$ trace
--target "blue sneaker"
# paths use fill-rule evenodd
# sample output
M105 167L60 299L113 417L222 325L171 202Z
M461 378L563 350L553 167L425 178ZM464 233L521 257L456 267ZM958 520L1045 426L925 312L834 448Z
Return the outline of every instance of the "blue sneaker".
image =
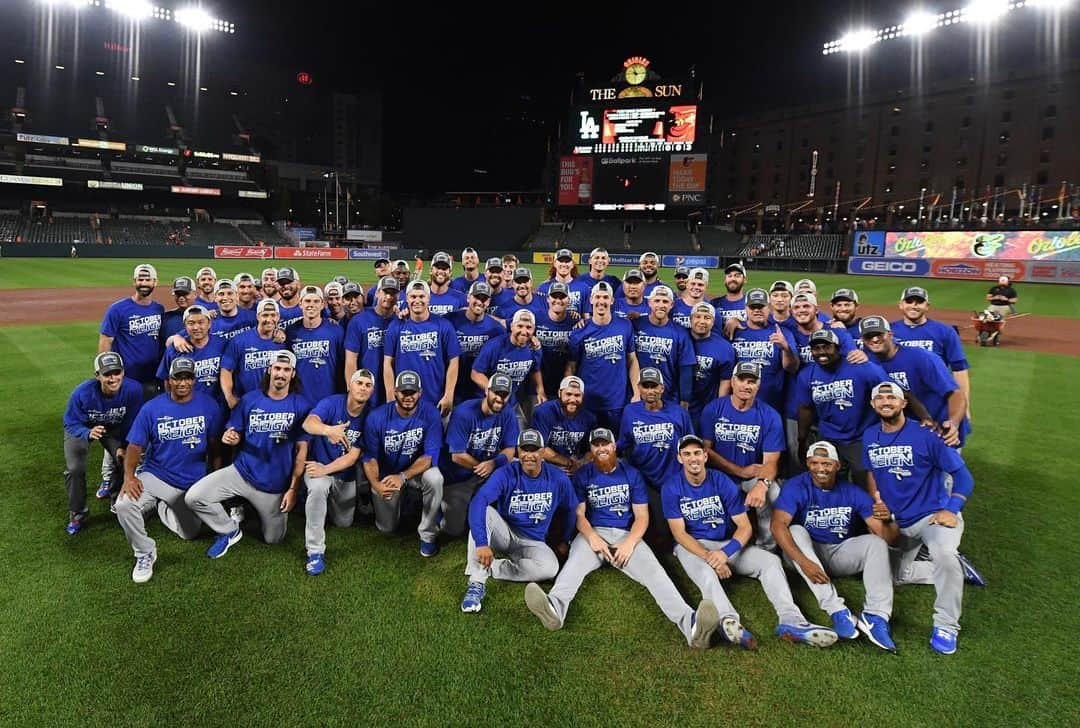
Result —
M228 551L230 547L238 542L242 538L243 532L238 528L231 533L218 536L207 552L208 557L214 559L222 557Z
M736 644L746 650L756 650L758 646L756 639L751 632L743 627L738 619L734 617L727 617L722 620L720 625L723 636L729 643Z
M783 640L803 644L807 644L818 647L829 647L839 639L837 633L831 629L809 623L803 623L798 625L781 624L775 629L775 634Z
M482 607L482 601L486 593L486 586L483 582L471 581L469 583L461 605L462 612L471 613L475 613L481 611Z
M872 643L882 649L897 654L898 650L891 636L888 620L881 616L864 612L859 617L858 628Z
M980 587L986 587L986 580L963 553L958 552L957 557L961 565L966 583Z
M857 626L857 621L849 609L845 608L830 615L834 630L839 638L844 639L856 639L858 635Z
M67 534L73 536L78 534L81 530L83 526L83 520L70 520L65 530Z
M102 481L96 493L96 499L106 499L110 497L110 484L106 481Z
M315 576L320 575L325 569L325 565L324 554L320 553L309 555L305 566L305 570L308 575Z
M930 645L935 652L945 655L950 655L956 652L957 646L957 633L936 626L931 634Z
M425 541L421 539L420 544L420 552L421 556L426 558L436 556L439 552L439 547L436 541Z

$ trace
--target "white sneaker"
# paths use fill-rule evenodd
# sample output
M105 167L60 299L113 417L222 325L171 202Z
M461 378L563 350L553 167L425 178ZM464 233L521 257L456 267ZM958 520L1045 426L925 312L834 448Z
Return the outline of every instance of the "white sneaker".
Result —
M147 555L137 557L135 565L132 572L132 578L135 583L146 583L153 577L153 567L157 557L156 550Z
M553 631L562 628L562 623L543 590L538 584L531 582L526 586L524 594L527 607L541 622L546 629Z

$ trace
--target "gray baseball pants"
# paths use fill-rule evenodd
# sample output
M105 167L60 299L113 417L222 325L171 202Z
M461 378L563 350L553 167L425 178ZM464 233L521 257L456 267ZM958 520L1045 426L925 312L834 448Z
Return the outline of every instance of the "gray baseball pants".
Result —
M69 514L71 518L81 517L88 511L87 500L86 465L91 441L81 437L75 437L65 431L64 435L65 477L65 485L67 493ZM106 435L99 440L106 454L113 453L124 444L120 439ZM110 488L114 493L118 491L123 479L122 468L118 467L112 469L107 480L110 484Z
M757 546L772 551L776 550L776 544L771 531L771 520L774 504L780 493L780 485L774 480L767 491L764 505L754 508L756 515L757 525L755 542ZM757 477L740 482L741 488L744 493L749 493L758 481Z
M281 511L281 503L284 493L271 493L259 490L248 483L232 465L210 474L201 479L188 490L184 500L190 509L218 535L230 534L237 529L237 522L231 519L221 503L237 496L247 501L256 511L260 519L264 541L269 544L280 543L284 538L287 527L287 513Z
M372 502L377 530L388 534L397 530L400 521L402 496L405 486L419 490L422 496L422 513L418 529L420 540L431 542L437 538L439 523L439 512L443 498L443 476L435 466L424 471L420 476L406 480L402 489L394 493L389 499L383 498L372 492Z
M307 495L305 506L305 544L308 555L325 553L325 528L328 512L335 525L342 528L351 526L355 515L357 486L356 480L345 480L337 475L315 477L305 476Z
M899 556L894 565L896 584L934 584L936 591L933 622L935 627L939 627L955 632L959 631L964 580L963 570L957 555L964 529L963 516L958 514L958 525L954 528L929 523L932 514L901 530L896 546ZM915 561L921 544L926 544L930 554L930 561Z
M507 581L523 582L544 581L554 578L559 569L558 560L554 552L545 542L518 536L495 509L490 506L486 509L486 521L489 548L507 556L494 558L489 569L481 566L476 558L476 543L470 531L468 540L467 553L468 562L465 572L470 580L483 583L490 577Z
M473 496L478 489L488 479L473 475L467 480L447 485L443 488L442 501L443 516L444 522L441 530L449 537L456 538L463 536L468 526L467 522L469 505Z
M198 536L202 523L198 516L185 503L185 491L172 486L150 473L142 472L137 476L144 487L139 499L135 499L122 495L115 501L117 518L137 558L156 552L156 542L146 533L146 517L156 510L163 524L183 539L192 540Z
M749 544L727 560L733 574L755 578L759 580L767 598L777 613L779 624L804 624L807 620L794 602L779 556ZM675 554L687 574L700 590L703 598L714 602L722 619L729 617L740 619L724 590L721 581L713 568L704 560L688 551L680 545L676 545ZM698 539L699 545L710 550L720 550L729 542Z
M694 611L685 601L647 544L639 541L626 565L618 569L647 589L667 618L679 628L689 644L692 636ZM560 623L564 622L569 606L587 575L607 563L592 550L586 537L579 533L571 544L568 558L548 595L548 599L559 618ZM627 530L609 527L595 527L596 533L610 545L618 545L630 535Z
M890 620L893 604L893 586L888 544L872 533L846 539L838 544L820 543L813 541L808 531L801 525L791 525L790 531L794 541L806 557L815 563L831 576L849 576L862 572L865 591L864 611ZM844 600L839 596L833 583L819 584L811 582L799 566L791 562L802 576L823 610L830 615L847 607Z

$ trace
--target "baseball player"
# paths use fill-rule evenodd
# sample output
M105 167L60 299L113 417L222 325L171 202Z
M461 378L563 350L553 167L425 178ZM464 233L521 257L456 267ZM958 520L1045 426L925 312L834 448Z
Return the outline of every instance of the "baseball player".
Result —
M541 433L547 445L543 454L545 461L563 469L570 476L587 461L587 447L586 434L594 428L597 418L583 407L585 384L577 375L562 378L558 388L558 398L539 405L533 412L531 426Z
M998 314L1004 319L1011 315L1016 315L1015 306L1018 300L1018 295L1007 276L1002 275L998 279L997 285L990 288L986 296L989 310Z
M675 284L675 292L681 297L686 290L689 276L689 267L680 265L676 267L673 277Z
M376 379L376 390L372 395L371 402L374 407L385 402L385 389L382 385L382 369L383 365L385 333L390 323L394 320L397 295L397 282L393 277L385 276L371 290L376 292L375 302L351 318L346 329L344 341L344 373L347 381L351 381L352 376L359 367L375 373Z
M245 272L240 272L232 279L237 293L237 304L240 309L253 312L259 298L255 285L256 281L252 274Z
M692 309L690 335L696 358L689 410L696 431L700 431L698 425L704 408L718 397L724 397L731 389L731 376L736 357L733 346L714 328L715 320L715 310L711 304L702 301Z
M396 281L397 277L392 274L390 261L386 258L381 258L374 261L373 265L375 276L376 285L385 277L391 277ZM369 287L364 303L361 307L371 307L375 305L377 287L374 285ZM380 389L378 381L375 389ZM406 275L406 282L408 279L408 275Z
M305 543L306 553L305 572L313 577L325 571L325 526L328 512L335 525L344 529L352 524L357 504L358 490L356 473L362 446L362 433L370 399L375 388L375 376L370 370L359 369L349 379L348 394L332 394L318 402L304 420L302 427L310 437L309 458L305 464L304 479L307 491L305 506Z
M422 496L422 514L418 530L421 557L433 557L440 551L436 539L443 494L444 479L438 468L439 455L443 442L443 432L439 413L435 406L422 398L422 379L417 372L405 369L399 372L394 380L394 400L372 411L365 424L363 435L363 467L366 478L371 485L376 527L383 533L395 532L400 521L403 490L407 487L420 492Z
M852 288L839 288L833 294L830 301L833 316L832 320L842 323L850 337L857 342L860 342L859 323L861 319L858 315L859 300L858 295Z
M700 303L706 302L706 295L709 277L708 271L703 268L694 268L686 271L686 277L680 276L680 269L677 269L675 278L677 286L682 281L683 287L674 305L671 316L674 321L685 328L689 329L691 324L691 310Z
M971 474L957 451L947 446L937 434L904 416L905 392L896 382L884 379L871 391L871 403L879 421L867 428L863 435L864 465L869 472L868 488L875 501L874 516L895 519L900 531L896 544L901 553L897 583L907 582L920 546L925 544L930 553L936 597L930 645L939 654L952 654L956 651L966 567L957 553L965 526L961 511L969 499L975 485ZM943 476L949 472L953 481L951 493L944 487Z
M640 368L652 367L659 370L665 381L672 385L665 388L664 397L666 401L681 403L684 409L689 408L694 379L694 373L697 362L693 346L687 329L672 322L669 317L673 301L673 292L666 286L658 286L653 289L648 301L650 311L648 316L633 320L635 335L635 347Z
M509 326L509 332L490 339L483 345L472 366L471 377L478 390L486 391L489 377L498 373L507 374L512 384L509 400L511 404L516 403L520 423L528 422L535 403L544 403L547 398L541 374L541 349L533 347L535 327L535 317L531 311L523 308L514 313ZM530 395L529 390L533 390L536 394Z
M568 310L580 314L584 312L591 289L587 284L578 281L579 275L577 265L574 261L573 253L569 249L563 248L557 251L549 271L549 279L541 284L537 289L540 296L549 295L551 286L557 282L566 285L569 303Z
M488 341L505 334L507 330L502 323L486 313L487 306L490 299L491 289L486 281L476 281L469 290L466 307L446 315L445 319L453 326L458 340L460 351L458 374L458 381L454 391L455 404L480 397L483 391L472 380L472 368L477 356Z
M535 336L539 342L541 350L541 375L546 393L554 392L563 377L569 357L569 348L571 333L580 320L578 313L570 311L570 288L562 281L555 281L549 286L548 295L544 297L547 306L535 316L536 323Z
M752 289L746 293L746 326L736 329L731 342L736 354L736 362L753 362L761 366L761 386L757 397L776 411L783 411L784 401L785 374L798 372L797 346L789 329L779 325L769 326L767 322L769 296L763 289Z
M527 310L537 316L547 311L548 305L546 299L533 291L532 284L533 280L531 271L523 266L514 270L512 280L514 295L512 299L501 309L504 319L511 320L518 310Z
M745 507L755 509L757 518L756 544L771 551L776 547L770 528L773 505L780 493L780 487L776 480L781 454L785 448L783 429L779 414L766 404L757 400L761 375L760 366L753 362L741 362L734 367L730 396L713 400L704 410L701 417L701 430L709 465L722 471L736 482L746 494Z
M277 268L265 268L261 274L261 294L264 299L268 298L276 301L280 298L280 294L277 284Z
M897 652L889 627L893 603L893 587L888 545L899 534L895 523L874 517L873 499L862 489L849 482L838 480L840 461L835 447L825 440L812 443L806 454L807 471L787 481L773 511L772 532L787 561L792 564L805 581L822 609L830 615L834 630L840 639L855 639L861 630L875 646L891 652ZM862 572L865 595L864 608L857 620L829 578L855 575ZM860 518L869 532L859 536L852 532Z
M196 286L190 277L179 277L173 280L172 289L176 307L165 311L161 323L160 337L162 341L168 342L172 336L180 332L184 329L182 318L185 311L194 299L192 295Z
M343 297L343 284L334 281L330 281L324 286L323 290L325 305L323 316L326 320L340 324L345 324L349 315L349 311L344 304ZM362 300L359 290L354 299L356 301Z
M195 278L197 290L197 296L194 303L202 306L210 310L216 310L215 291L215 286L218 280L215 270L208 266L204 266L197 271Z
M490 288L490 295L486 313L504 322L505 316L500 306L512 301L514 292L505 288L504 272L502 258L492 257L487 260L485 267L485 280Z
M714 602L721 619L721 632L728 641L748 649L755 649L757 644L753 635L742 626L740 618L727 596L720 581L735 574L757 578L778 616L779 624L774 633L782 639L825 648L835 643L837 635L833 630L809 623L794 602L779 558L765 550L749 544L752 530L738 487L728 477L717 471L706 468L706 456L703 439L688 433L679 440L678 460L682 467L672 473L665 483L662 495L664 513L676 542L675 553L685 572L701 591L703 598Z
M566 474L543 460L544 441L538 430L526 429L519 435L517 460L496 470L474 496L469 507L469 535L466 573L469 581L461 606L462 612L475 613L481 610L488 577L524 583L552 579L558 570L558 558L544 541L557 509L573 514L577 506L577 498ZM495 551L505 555L496 559Z
M219 377L222 392L230 409L235 408L246 393L258 390L271 361L272 355L280 349L285 336L279 329L279 304L271 298L260 300L256 310L257 327L238 336L228 343L221 357Z
M121 355L114 352L98 353L94 360L95 377L79 384L71 394L63 417L65 470L64 474L69 516L66 530L69 535L77 535L84 526L88 513L86 485L86 462L91 442L100 441L105 452L120 461L120 466L112 470L109 481L103 483L106 498L118 492L121 484L124 443L130 428L143 402L143 389L139 383L125 376L125 366Z
M221 440L224 445L240 446L232 465L207 475L194 484L185 495L185 503L217 536L207 551L208 558L220 558L243 537L242 526L227 513L222 502L240 497L254 508L261 521L263 540L269 544L281 543L286 533L288 512L292 510L307 458L309 437L301 425L311 408L307 399L293 389L296 375L296 356L289 350L278 350L272 356L259 388L246 393L231 413Z
M189 359L194 367L196 383L195 388L196 392L208 396L219 403L221 407L227 409L228 405L220 385L221 361L226 348L226 343L222 338L211 336L211 331L220 319L211 319L210 312L200 305L192 305L185 310L183 319L186 333L188 338L184 340L192 351L183 354L172 344L168 345L157 371L157 377L164 384L170 377L172 363L179 358Z
M302 318L303 314L300 304L300 293L301 289L299 273L292 268L284 267L277 270L277 285L280 296L278 301L280 318L279 327L285 329Z
M146 517L156 510L163 524L183 539L190 540L198 537L201 520L185 503L186 491L211 470L220 467L218 443L224 424L224 413L218 402L196 390L196 364L192 359L182 357L172 360L167 375L169 385L166 392L149 401L139 412L128 434L128 443L124 459L124 482L115 506L117 518L136 557L131 579L136 583L144 583L152 578L157 555L156 543L146 532Z
M215 283L214 294L217 313L214 324L214 335L227 341L245 331L254 328L256 323L256 317L253 311L240 307L237 287L230 278L222 278Z
M142 384L145 400L155 396L157 392L156 370L160 357L160 334L164 310L163 305L153 300L152 295L157 283L157 272L153 265L141 264L135 267L133 277L135 293L110 305L106 312L101 325L98 346L98 353L113 351L120 355L124 363L125 377Z
M793 287L790 282L782 279L773 282L768 290L770 314L768 320L769 325L781 324L791 318L791 303L793 295Z
M347 329L349 323L366 309L365 302L365 294L363 288L356 282L349 281L341 286L341 295L343 312L344 314L339 323ZM374 293L376 286L372 286L370 293Z
M638 269L642 275L645 286L644 295L648 296L656 286L665 284L658 276L660 264L660 258L656 253L651 251L643 253L639 257Z
M430 291L429 309L433 315L442 316L465 307L467 303L465 293L451 287L450 281L452 266L452 260L446 252L437 252L432 259L429 283Z
M599 281L604 281L609 285L613 292L617 292L620 286L619 278L605 272L610 264L610 255L606 249L598 247L591 251L588 259L589 269L578 278L591 292Z
M505 374L494 374L487 383L485 396L457 405L450 417L446 434L446 451L439 460L445 483L442 507L444 518L442 531L454 539L465 534L469 503L478 488L486 481L496 469L507 465L513 459L520 428L510 406L513 389L511 378Z
M323 292L318 286L304 286L299 304L304 315L300 321L286 329L286 346L297 356L297 376L303 384L305 396L312 402L318 402L339 391L340 387L345 333L339 325L323 318L324 303Z
M742 263L731 263L724 270L724 277L725 294L711 301L723 323L723 330L726 337L731 339L735 330L739 327L740 323L746 320L746 311L747 303L743 291L747 279L746 270Z
M463 275L456 278L451 282L451 288L459 291L463 294L467 294L473 284L478 281L485 281L485 277L479 270L479 259L477 251L471 247L466 247L462 250L461 261L464 271Z
M558 575L549 594L545 594L538 584L531 582L525 588L525 603L546 628L555 631L563 626L569 606L587 575L608 563L647 588L662 611L679 629L693 649L707 649L720 620L716 607L709 599L703 599L695 612L685 601L647 544L642 542L649 520L648 498L643 480L635 469L618 461L613 434L607 428L598 428L591 433L590 442L593 460L574 475L572 482L578 501L576 512L578 533L571 545L566 563Z
M645 300L644 293L645 287L643 273L637 269L630 269L624 273L621 288L615 299L613 309L614 315L634 321L649 314L649 303ZM654 285L650 291L656 288Z
M427 283L413 280L406 288L409 311L408 318L393 320L388 325L385 338L382 376L388 402L394 398L396 372L409 370L418 373L423 382L423 398L437 408L441 416L448 416L452 408L459 369L460 345L452 324L443 317L432 315L428 307L430 292Z

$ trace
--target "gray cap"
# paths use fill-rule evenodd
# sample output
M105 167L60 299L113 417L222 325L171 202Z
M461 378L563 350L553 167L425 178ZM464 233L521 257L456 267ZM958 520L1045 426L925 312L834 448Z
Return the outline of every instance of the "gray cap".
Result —
M497 269L502 272L503 266L502 259L498 257L492 257L487 259L485 266L485 270L492 270Z
M871 391L871 399L875 398L880 394L884 393L893 395L906 400L907 398L905 390L897 383L891 380L885 380L874 386Z
M613 443L616 441L614 435L611 430L607 428L600 427L595 429L590 433L589 442L592 443L599 441L603 441Z
M486 281L475 281L470 287L468 294L471 296L484 296L491 297L491 287Z
M794 293L794 288L791 282L782 279L772 282L770 288L770 292L785 291L789 293Z
M403 259L398 259L393 262L393 270L402 269L409 270L409 266L408 262Z
M696 445L704 450L704 440L696 434L690 433L681 437L678 443L678 450L681 450L691 445Z
M690 268L684 265L676 266L674 277L689 277Z
M569 287L566 283L559 281L553 281L549 287L548 292L549 297L558 294L564 296L569 297Z
M758 288L754 288L746 293L746 307L759 306L767 306L769 303L769 294L764 289Z
M670 287L666 285L660 284L653 288L653 289L646 298L650 300L657 297L665 297L669 299L674 299L674 294Z
M276 280L281 281L294 281L299 280L299 277L294 269L289 267L284 267L279 269L278 268Z
M584 392L585 386L583 380L579 377L574 375L570 375L564 377L561 381L559 387L560 390L571 388L574 388Z
M422 390L421 380L419 375L415 371L409 370L403 370L396 375L395 382L395 390L402 391L410 391L417 392Z
M208 308L204 306L196 304L186 308L182 316L182 321L186 323L191 316L200 315L208 317L210 316L210 312Z
M655 383L660 385L664 384L663 376L659 369L652 367L646 367L640 371L639 378L639 384L648 382Z
M277 301L271 298L264 298L259 301L256 307L256 315L270 310L276 314L280 314L280 307Z
M513 280L516 282L523 279L531 281L532 279L532 275L531 271L527 268L523 267L519 267L514 270L513 276Z
M555 260L560 260L564 259L573 261L573 254L571 250L564 248L557 250L555 256Z
M590 294L591 295L599 292L613 295L613 290L611 286L608 282L601 280L592 286Z
M883 316L873 315L862 318L859 324L859 332L860 336L865 336L869 334L885 333L891 331L891 325Z
M342 285L341 295L346 298L352 295L362 295L363 292L361 287L358 283L350 281Z
M811 346L818 342L824 342L839 346L840 343L837 334L830 328L826 327L818 330L811 334L809 341Z
M334 276L333 281L337 283L342 286L343 286L350 281L346 276L342 275Z
M630 269L624 273L623 277L623 281L635 280L640 282L644 282L644 277L640 270L636 269Z
M745 276L746 274L746 269L742 263L733 263L726 266L724 270L725 274L732 272L738 272Z
M183 276L174 279L172 286L172 291L174 294L179 293L187 293L189 294L194 291L195 285L193 281L190 277Z
M518 447L524 449L539 449L544 447L544 440L542 435L538 430L530 428L522 431L518 439Z
M929 300L928 293L925 288L917 286L912 286L905 289L901 298L901 300L905 300L909 298L919 298L925 301Z
M709 281L709 273L705 268L699 267L690 268L689 275L690 280L699 280L708 283Z
M121 357L118 353L109 351L98 354L94 360L95 372L99 374L106 374L124 370L124 365Z
M856 303L860 302L857 294L853 289L847 288L838 288L833 294L829 302L834 302L842 300L850 301Z
M302 288L301 293L301 297L316 296L321 300L325 300L325 296L323 291L320 287L313 285L307 285Z
M379 290L391 290L396 292L400 290L400 288L398 280L392 276L385 276L380 279L378 286Z
M732 377L751 377L760 380L761 376L761 367L759 363L752 361L744 361L736 364L733 370Z
M513 389L513 383L509 376L505 374L494 374L488 382L487 390L492 392L501 393L505 395L509 394Z
M173 360L170 365L168 374L170 378L177 378L183 375L195 376L195 364L192 359L185 357L180 357Z
M442 264L448 267L452 267L452 260L450 255L445 252L439 251L433 257L431 263L432 267Z

